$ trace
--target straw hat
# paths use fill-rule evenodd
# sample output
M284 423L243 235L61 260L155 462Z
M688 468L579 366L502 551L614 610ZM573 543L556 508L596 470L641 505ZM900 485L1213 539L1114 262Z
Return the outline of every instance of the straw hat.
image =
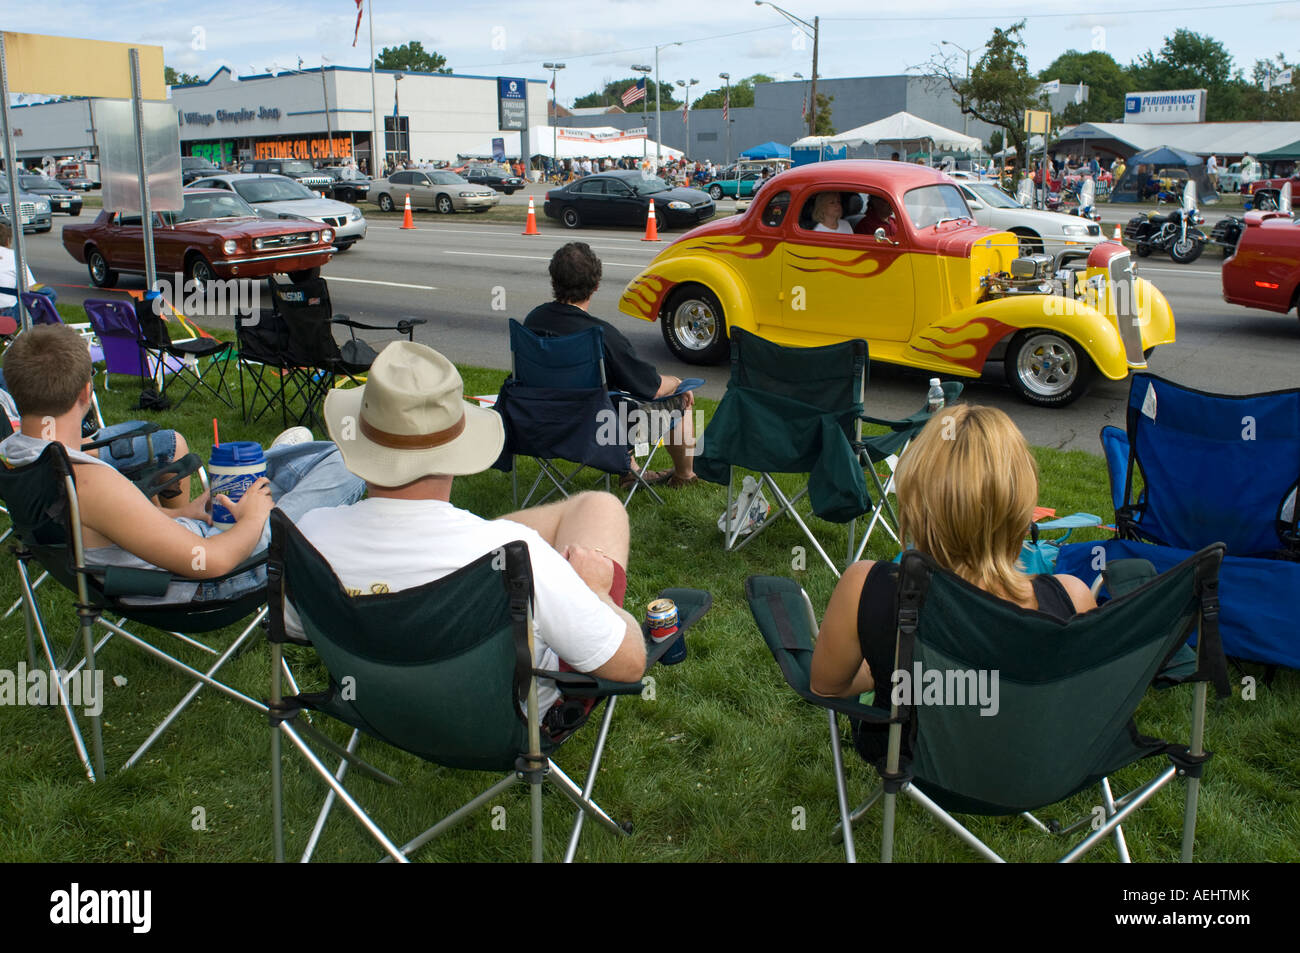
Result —
M325 398L323 412L330 437L339 447L348 470L376 486L398 487L429 475L468 475L486 470L500 455L505 438L501 415L463 400L463 381L453 364L437 351L419 343L396 341L384 348L370 369L365 386L331 390Z

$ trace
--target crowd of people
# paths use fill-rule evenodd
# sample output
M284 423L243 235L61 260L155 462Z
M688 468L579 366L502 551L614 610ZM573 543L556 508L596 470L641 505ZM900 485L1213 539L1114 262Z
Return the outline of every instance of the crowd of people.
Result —
M501 416L464 399L462 378L449 358L420 343L394 341L381 352L362 386L330 391L322 409L330 440L316 440L301 426L282 433L266 452L268 471L237 500L215 497L234 517L233 524L214 523L209 494L147 498L126 478L118 461L83 451L82 423L91 405L93 368L85 339L64 324L20 333L5 355L3 384L12 397L16 432L0 443L0 462L14 468L35 461L51 441L62 443L74 468L88 565L166 569L176 580L158 601L190 603L229 598L266 584L264 570L252 570L215 582L268 545L268 514L277 506L288 514L352 593L396 592L445 577L512 539L527 543L535 581L536 664L544 669L564 666L610 679L636 681L647 663L639 621L622 608L632 553L627 513L616 496L595 491L488 520L451 503L453 480L486 471L504 450L504 428ZM896 477L902 537L975 586L1016 605L1066 618L1095 605L1086 585L1070 577L1026 577L1015 564L1039 492L1035 465L1023 438L1005 413L991 408L958 405L930 423L903 457ZM592 327L602 328L609 383L674 414L679 423L667 441L674 468L643 476L668 487L693 486L692 395L678 378L658 372L615 327L589 313L601 276L601 261L586 243L569 243L556 252L549 265L554 299L531 311L524 325L540 335L564 335ZM865 562L850 567L834 592L812 663L812 687L823 695L856 696L873 688L891 663L895 568L892 564ZM560 690L548 683L542 693L547 726L561 732L569 719ZM829 192L817 215L822 225L843 229L838 193ZM159 464L184 454L188 446L181 435L155 442ZM856 732L864 757L876 754L881 738L863 728ZM134 442L119 455L138 464L146 448ZM203 538L206 560L193 559L195 536ZM290 632L301 623L289 612Z

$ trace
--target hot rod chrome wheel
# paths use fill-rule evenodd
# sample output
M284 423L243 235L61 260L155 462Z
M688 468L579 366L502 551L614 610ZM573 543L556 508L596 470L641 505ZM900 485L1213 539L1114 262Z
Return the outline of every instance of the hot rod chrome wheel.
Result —
M722 308L715 295L703 286L694 285L681 287L670 297L661 316L662 332L670 351L679 359L691 364L713 364L723 359L729 351L725 318Z
M1073 402L1085 392L1092 378L1093 368L1090 358L1075 342L1058 333L1041 329L1031 329L1017 334L1008 349L1005 366L1008 383L1028 402L1042 406L1061 406Z

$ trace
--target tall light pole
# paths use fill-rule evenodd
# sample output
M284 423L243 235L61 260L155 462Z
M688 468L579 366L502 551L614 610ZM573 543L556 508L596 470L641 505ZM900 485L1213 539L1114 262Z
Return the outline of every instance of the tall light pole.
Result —
M807 120L807 114L806 110L807 106L807 87L805 83L804 100L804 110L801 114L801 122ZM796 79L802 81L806 79L801 72L795 72L791 75Z
M655 59L654 65L656 102L656 173L660 164L661 158L662 129L660 95L659 58L659 52L662 48L670 46L682 46L681 41L671 43L659 44L654 47Z
M649 75L652 71L652 67L648 65L634 65L630 68L635 72L641 74L644 81L648 82ZM648 119L647 115L648 105L648 89L646 95L642 96L643 110L643 126L648 126ZM643 161L648 155L648 136L643 137Z
M372 113L372 141L371 146L370 173L372 177L380 177L384 175L383 167L379 165L380 145L382 141L382 131L377 112L376 73L373 28L373 0L366 7L369 34Z
M724 80L726 85L724 95L724 101L723 120L726 127L727 137L726 164L730 165L731 157L731 121L729 115L729 73L724 72L717 75Z
M677 80L676 84L685 89L685 102L684 117L686 137L686 144L685 157L688 158L691 150L689 112L690 87L699 83L699 79L691 78L689 82L682 80Z
M972 51L946 40L942 40L940 45L949 45L965 53L966 59L965 81L968 85L970 77L970 57ZM961 106L963 117L963 135L967 134L968 128L968 115L963 95Z
M814 21L810 23L792 14L768 0L754 0L755 5L767 5L771 7L813 39L812 73L810 83L811 89L809 107L809 135L815 135L816 117L818 112L816 99L818 54L819 42L819 17L814 16Z
M404 73L400 72L395 74L394 99L395 104L394 111L394 142L399 159L404 155L404 151L402 147L402 141L400 125L400 105L399 94L400 82L404 77Z
M558 71L564 69L567 64L547 62L543 64L543 68L552 71L552 81L551 85L553 94L552 115L553 137L553 158L552 175L558 174L558 93L556 79Z

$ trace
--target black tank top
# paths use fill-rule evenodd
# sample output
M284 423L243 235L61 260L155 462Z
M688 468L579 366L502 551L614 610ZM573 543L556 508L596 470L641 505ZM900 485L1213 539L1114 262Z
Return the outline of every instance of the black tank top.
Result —
M893 668L896 633L898 565L890 562L877 562L868 573L860 596L858 610L858 637L863 656L870 667L874 677ZM1062 584L1052 575L1035 575L1031 580L1039 611L1060 619L1068 619L1076 614L1072 600Z

